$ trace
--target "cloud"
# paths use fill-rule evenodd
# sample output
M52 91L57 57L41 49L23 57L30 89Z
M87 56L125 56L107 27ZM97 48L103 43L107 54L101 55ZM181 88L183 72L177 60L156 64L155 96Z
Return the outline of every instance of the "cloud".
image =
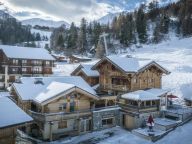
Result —
M96 0L0 0L3 1L13 9L14 9L18 12L16 12L16 16L21 17L22 15L26 17L28 16L35 15L30 13L36 13L36 15L40 15L45 17L49 17L62 20L65 20L69 22L75 21L76 22L80 22L81 18L85 17L88 20L94 20L99 18L107 14L110 8L111 11L111 7L109 5L102 3L97 3Z

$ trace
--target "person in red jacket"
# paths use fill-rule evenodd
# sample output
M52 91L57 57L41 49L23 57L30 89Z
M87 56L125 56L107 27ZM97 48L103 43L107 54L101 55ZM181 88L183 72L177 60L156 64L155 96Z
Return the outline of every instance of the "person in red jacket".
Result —
M149 127L149 131L152 132L153 132L154 121L152 116L151 113L148 119L147 124Z

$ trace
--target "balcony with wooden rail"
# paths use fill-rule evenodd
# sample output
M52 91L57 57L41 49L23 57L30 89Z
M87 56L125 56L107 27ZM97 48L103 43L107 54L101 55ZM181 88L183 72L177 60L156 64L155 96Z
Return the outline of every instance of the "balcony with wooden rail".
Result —
M106 109L106 110L109 109L114 108L118 108L118 106L109 106L107 107L95 108L82 110L78 111L77 109L77 111L69 112L64 112L48 113L43 113L37 112L30 110L27 112L37 121L44 122L57 121L66 119L79 118L83 116L91 116L92 112L94 111L98 111ZM117 109L113 109L115 110Z
M103 84L105 85L101 85L101 88L105 90L110 90L121 91L126 92L130 91L130 87L128 85L124 85L110 84Z
M129 104L126 104L121 102L117 102L117 103L121 108L121 110L129 113L135 114L146 113L155 112L159 110L159 106L157 105L142 106L133 105Z

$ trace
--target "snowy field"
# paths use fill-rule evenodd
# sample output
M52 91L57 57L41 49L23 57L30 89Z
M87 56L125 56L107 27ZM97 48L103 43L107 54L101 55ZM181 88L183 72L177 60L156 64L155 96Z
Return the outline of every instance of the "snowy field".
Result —
M150 141L146 140L134 135L128 131L125 130L119 127L116 127L100 131L96 132L89 133L85 135L74 137L70 139L57 141L52 143L53 144L190 144L192 143L192 139L190 131L192 131L192 122L190 122L186 124L177 128L164 137L158 141L154 143Z

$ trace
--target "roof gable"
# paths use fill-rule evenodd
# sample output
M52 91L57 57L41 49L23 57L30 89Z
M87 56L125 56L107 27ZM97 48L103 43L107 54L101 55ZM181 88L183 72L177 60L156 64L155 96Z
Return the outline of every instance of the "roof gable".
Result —
M92 70L93 65L84 64L80 64L71 74L71 75L75 75L79 73L80 72L81 72L87 76L88 77L99 77L99 72L96 70Z
M141 60L136 58L128 57L109 56L106 57L102 59L92 67L92 69L96 69L98 66L99 65L105 61L107 61L114 65L115 67L124 73L138 73L143 71L148 67L152 65L153 65L159 68L163 73L167 74L171 73L170 72L160 65L154 61L146 60Z
M35 79L35 77L25 78L26 77L21 78L21 83L15 83L14 82L13 87L22 100L32 100L38 103L42 103L48 100L66 93L70 91L72 88L73 90L76 88L82 89L84 91L88 94L96 98L97 98L96 91L95 93L94 89L89 86L81 77L73 76L67 76L65 77L42 77L43 84L36 84L34 83ZM30 94L29 92L30 90Z

